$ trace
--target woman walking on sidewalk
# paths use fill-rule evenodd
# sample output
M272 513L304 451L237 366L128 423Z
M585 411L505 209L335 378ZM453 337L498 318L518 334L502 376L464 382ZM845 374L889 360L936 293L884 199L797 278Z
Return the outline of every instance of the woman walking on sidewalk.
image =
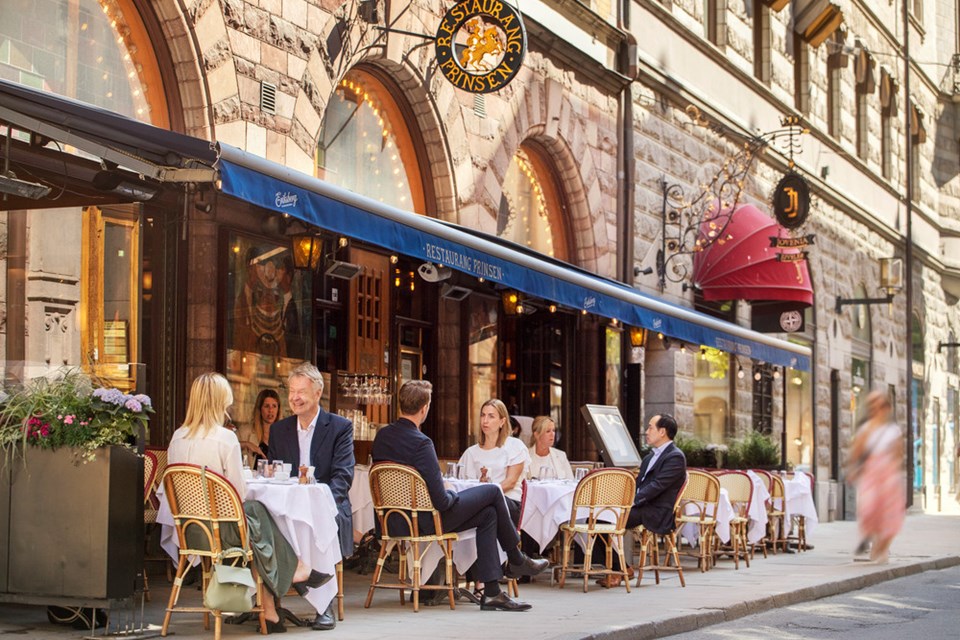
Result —
M903 463L904 454L903 435L900 428L891 419L892 408L888 397L881 392L875 391L868 395L868 418L860 427L854 441L850 457L855 466L847 476L857 485L857 512L861 541L858 552L863 551L872 541L871 560L878 563L887 562L890 544L902 527L905 515L905 479Z

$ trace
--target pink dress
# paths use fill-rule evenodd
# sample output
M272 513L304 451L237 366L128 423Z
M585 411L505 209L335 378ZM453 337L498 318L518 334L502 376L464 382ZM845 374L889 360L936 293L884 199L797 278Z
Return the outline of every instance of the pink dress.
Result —
M903 437L900 428L893 423L880 426L870 435L866 446L869 453L863 466L858 483L857 508L859 526L863 537L871 536L881 539L891 538L899 532L903 524L905 515L905 477L901 460L897 457L898 441Z

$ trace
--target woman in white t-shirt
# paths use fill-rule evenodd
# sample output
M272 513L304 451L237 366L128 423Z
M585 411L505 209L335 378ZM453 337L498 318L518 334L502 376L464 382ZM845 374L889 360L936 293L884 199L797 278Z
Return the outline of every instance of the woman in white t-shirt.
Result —
M520 504L522 497L522 479L526 474L530 459L527 447L518 439L510 436L510 424L508 411L500 399L490 399L482 405L477 435L478 443L470 447L464 452L459 461L463 468L467 478L496 483L500 485L506 497L511 516L515 523L519 520Z
M555 478L563 480L575 478L565 452L553 447L556 439L556 425L553 419L547 416L538 416L533 420L529 452L531 460L530 473L530 478L541 478L541 471L545 467L553 470Z

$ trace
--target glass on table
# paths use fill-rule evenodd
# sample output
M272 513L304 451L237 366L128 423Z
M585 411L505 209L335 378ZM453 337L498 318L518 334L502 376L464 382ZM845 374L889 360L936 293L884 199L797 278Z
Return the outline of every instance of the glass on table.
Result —
M457 464L452 462L448 462L446 466L446 470L445 477L452 479L457 477Z
M588 471L585 467L580 467L575 470L575 479L578 483L580 481L587 475Z

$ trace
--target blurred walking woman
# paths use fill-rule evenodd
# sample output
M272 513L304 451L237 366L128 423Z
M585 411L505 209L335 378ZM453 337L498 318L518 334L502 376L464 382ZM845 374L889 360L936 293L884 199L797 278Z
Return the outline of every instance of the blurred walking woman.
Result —
M168 450L169 464L186 463L203 466L226 477L242 499L246 493L240 445L235 433L223 426L228 420L227 410L233 402L233 395L227 379L217 373L207 373L199 375L192 385L184 424L174 432ZM280 533L266 508L259 501L244 501L244 507L256 569L265 585L275 597L264 597L263 602L268 632L272 633L285 631L277 611L280 596L285 595L291 586L318 586L330 578L327 574L313 572L297 558L290 544ZM236 527L223 527L220 534L226 547L241 545ZM195 543L205 547L208 542L204 539Z
M864 548L872 541L871 560L878 563L887 562L890 544L903 525L905 514L905 474L903 465L904 453L903 435L899 426L892 422L890 401L885 394L875 391L870 393L867 400L869 416L857 432L851 451L851 459L855 465L848 477L857 485L857 517L862 541L860 547Z

